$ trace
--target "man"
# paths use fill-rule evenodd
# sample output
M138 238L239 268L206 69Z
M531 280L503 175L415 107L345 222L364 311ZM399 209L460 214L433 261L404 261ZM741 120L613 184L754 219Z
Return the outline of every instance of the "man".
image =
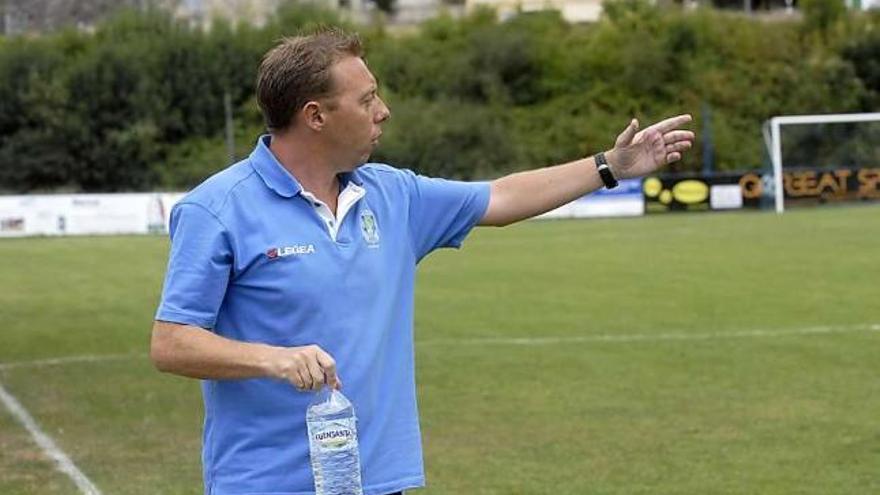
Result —
M426 178L384 165L364 164L377 144L390 111L377 93L377 82L364 63L358 38L333 30L283 40L267 53L258 71L257 98L271 134L261 137L251 156L203 182L173 208L171 223L172 245L164 289L153 330L151 357L161 371L202 379L205 413L203 448L204 479L206 494L308 494L315 489L309 465L305 412L313 391L325 385L344 388L357 413L364 494L385 495L425 485L415 394L412 329L415 268L419 260L438 247L458 247L474 225L503 226L548 211L603 186L619 178L640 176L678 159L691 145L694 133L676 129L690 120L688 115L671 118L639 132L634 119L609 152L562 165L510 175L488 183L469 183Z

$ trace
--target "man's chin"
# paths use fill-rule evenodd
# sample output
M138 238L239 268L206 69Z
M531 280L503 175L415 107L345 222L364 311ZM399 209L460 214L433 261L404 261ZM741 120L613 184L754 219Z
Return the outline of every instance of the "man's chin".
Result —
M357 164L355 168L359 167L369 162L373 150L371 148L371 150L362 155Z
M348 172L352 171L369 162L369 160L375 147L371 146L369 150L365 151L351 163L352 164L341 171Z
M341 172L350 172L368 163L370 155L368 154L361 157L355 161L352 165L348 167Z

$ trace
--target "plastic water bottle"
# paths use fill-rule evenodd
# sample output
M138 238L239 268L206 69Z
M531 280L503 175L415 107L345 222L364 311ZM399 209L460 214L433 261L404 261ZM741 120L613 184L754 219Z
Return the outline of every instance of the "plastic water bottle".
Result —
M356 418L352 404L342 393L329 387L323 387L315 396L307 411L307 425L309 437L311 465L315 482L316 495L362 495L362 487L356 424Z

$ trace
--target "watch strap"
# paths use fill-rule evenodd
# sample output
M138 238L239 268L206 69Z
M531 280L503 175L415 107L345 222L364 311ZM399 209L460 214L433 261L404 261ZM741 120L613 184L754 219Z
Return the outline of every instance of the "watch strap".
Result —
M601 179L606 189L611 189L617 187L618 183L612 172L603 151L594 155L594 161Z

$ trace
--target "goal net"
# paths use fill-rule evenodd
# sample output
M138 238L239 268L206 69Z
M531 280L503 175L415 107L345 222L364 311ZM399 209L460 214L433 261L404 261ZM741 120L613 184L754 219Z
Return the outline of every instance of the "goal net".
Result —
M772 184L776 212L782 213L787 206L845 201L880 199L880 113L854 113L849 114L799 115L776 116L766 122L764 128L765 139L773 169Z

